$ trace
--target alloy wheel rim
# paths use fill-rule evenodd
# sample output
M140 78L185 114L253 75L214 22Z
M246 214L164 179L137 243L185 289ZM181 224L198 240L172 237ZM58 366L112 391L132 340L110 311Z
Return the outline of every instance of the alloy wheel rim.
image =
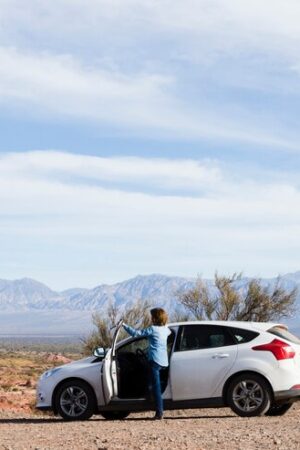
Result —
M70 386L63 391L60 397L60 405L63 412L67 415L71 417L75 418L82 415L86 411L88 404L88 397L85 391L81 388L77 386Z
M234 388L232 396L233 402L238 409L244 412L251 412L257 409L262 405L264 398L264 392L260 384L256 381L249 379L251 380L244 380L238 383Z

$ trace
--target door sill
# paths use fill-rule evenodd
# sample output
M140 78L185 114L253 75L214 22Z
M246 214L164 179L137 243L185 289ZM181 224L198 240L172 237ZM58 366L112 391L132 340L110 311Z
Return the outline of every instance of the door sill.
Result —
M174 401L170 399L163 399L164 410L168 410L180 409L213 408L225 407L224 401L222 397L212 397L214 398L198 399L180 400ZM154 403L146 399L116 399L118 398L112 400L108 405L99 407L99 411L101 410L105 411L114 410L128 410L132 412L144 411L149 410L155 409Z

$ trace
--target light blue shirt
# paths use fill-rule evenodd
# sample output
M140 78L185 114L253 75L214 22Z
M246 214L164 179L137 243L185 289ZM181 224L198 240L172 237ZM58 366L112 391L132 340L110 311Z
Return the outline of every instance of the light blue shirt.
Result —
M169 364L168 360L167 343L167 338L171 333L170 329L166 326L159 326L153 325L149 327L142 330L137 330L129 326L130 325L123 324L124 329L133 337L147 337L149 341L148 356L149 361L153 361L152 360L161 366L167 367Z

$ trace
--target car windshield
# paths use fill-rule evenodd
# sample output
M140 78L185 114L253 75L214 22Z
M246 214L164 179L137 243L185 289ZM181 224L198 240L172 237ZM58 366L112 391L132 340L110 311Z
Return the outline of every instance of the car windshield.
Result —
M280 337L293 343L296 344L300 345L300 339L291 333L285 328L280 326L274 326L268 330L268 332L278 337Z

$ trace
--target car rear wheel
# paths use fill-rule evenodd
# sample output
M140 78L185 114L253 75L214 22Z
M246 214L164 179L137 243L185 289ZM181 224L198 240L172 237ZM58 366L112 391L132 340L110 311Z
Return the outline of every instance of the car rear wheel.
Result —
M271 403L271 393L269 385L264 379L264 378L258 375L250 373L246 373L234 378L229 385L227 393L227 400L228 404L233 411L240 416L245 417L250 417L263 415L270 409Z
M284 403L286 404L275 405L277 404L272 405L268 411L266 413L267 416L279 416L283 415L292 407L292 403Z
M126 418L130 413L130 411L103 411L99 413L106 419L109 420L122 420Z
M94 414L96 405L95 404L95 397L91 387L85 382L78 380L70 380L61 385L58 390L55 397L55 403L56 409L60 416L66 420L87 420Z

